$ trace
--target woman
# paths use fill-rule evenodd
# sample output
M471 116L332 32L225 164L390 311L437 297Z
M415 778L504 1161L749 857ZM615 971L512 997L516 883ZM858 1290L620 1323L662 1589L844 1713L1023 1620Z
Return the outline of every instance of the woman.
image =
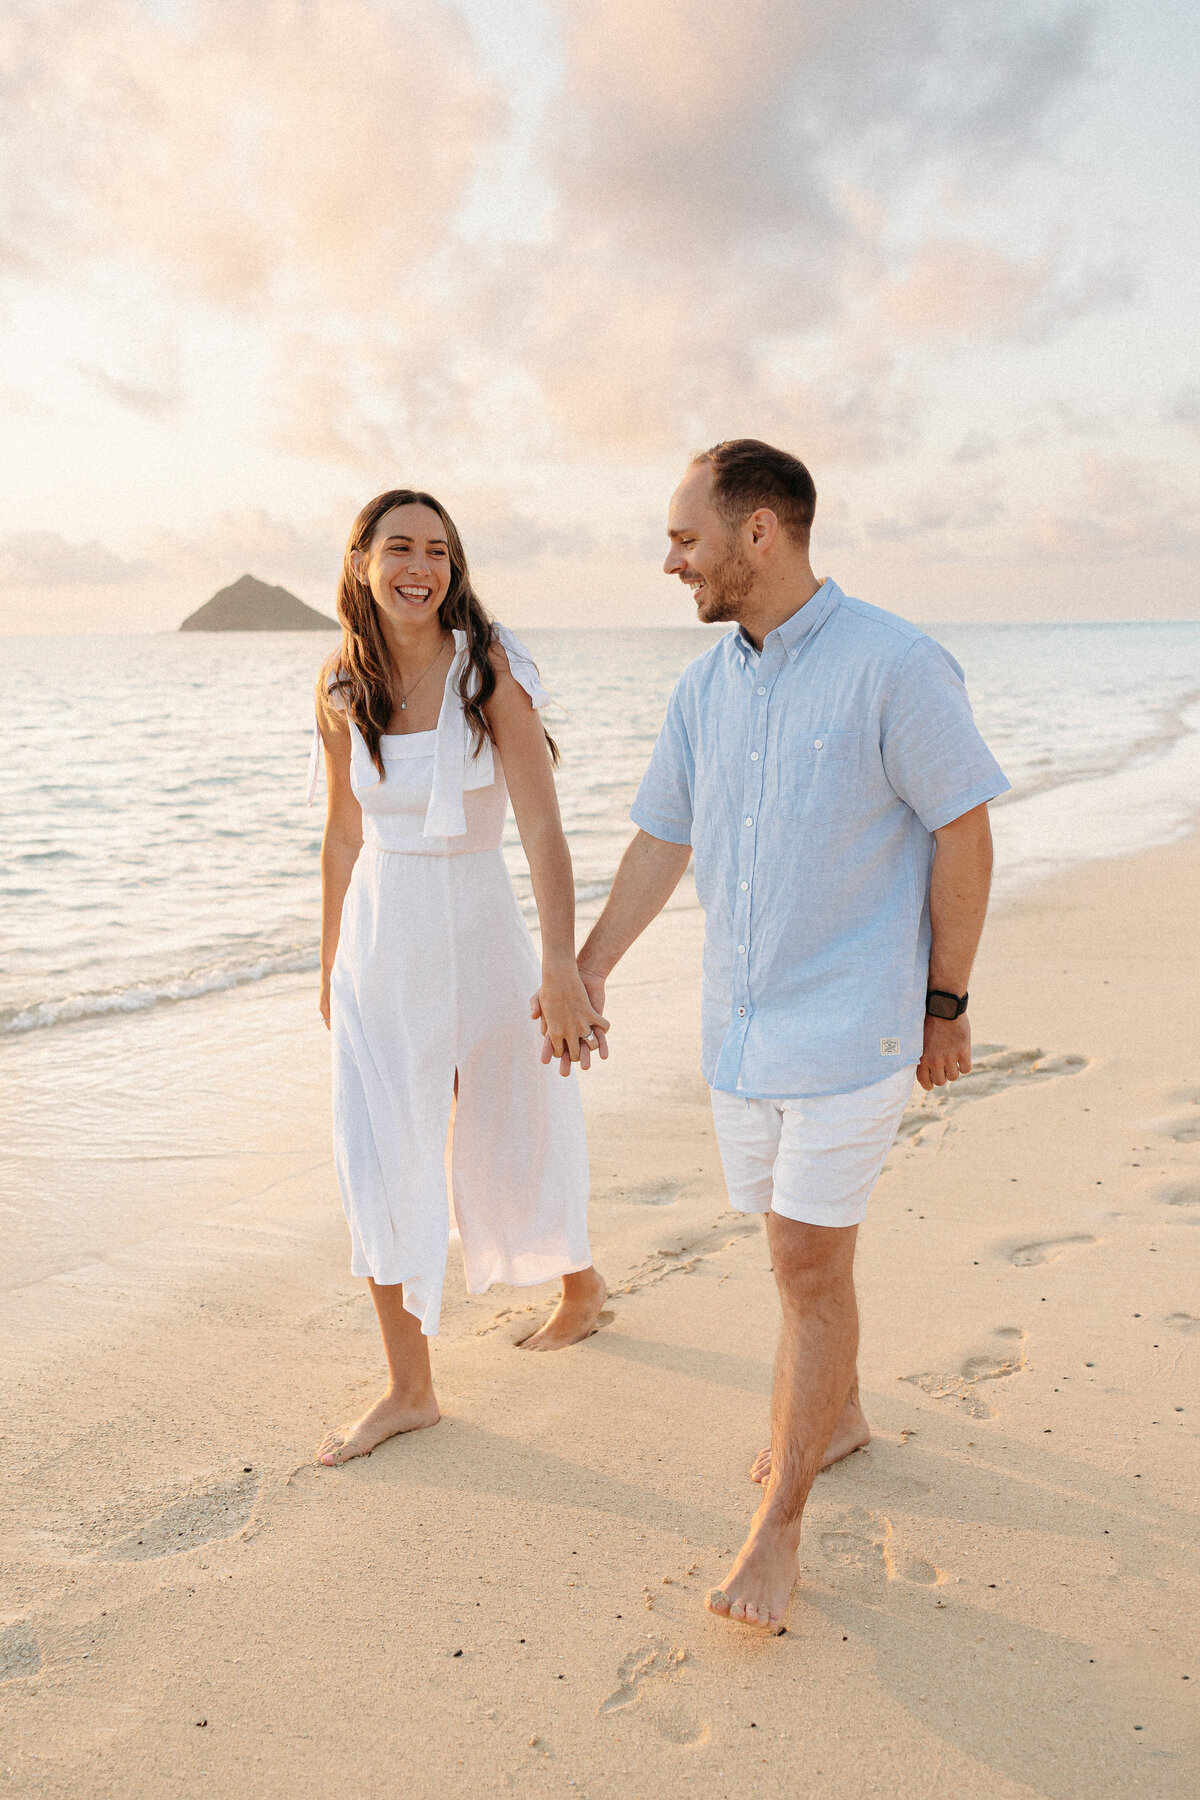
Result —
M563 1071L605 1049L606 1022L591 1006L575 965L573 875L557 807L552 762L558 756L537 715L549 699L518 639L489 620L472 589L459 533L431 495L407 489L383 493L362 509L351 530L337 595L343 640L318 683L317 716L328 779L328 815L321 856L323 894L320 1010L332 1033L335 1163L352 1239L352 1272L368 1279L388 1358L388 1388L359 1421L324 1438L318 1459L331 1466L368 1453L390 1435L434 1425L439 1417L426 1340L437 1331L449 1236L448 1168L470 1292L482 1292L494 1281L526 1286L562 1276L559 1306L524 1347L546 1351L578 1342L593 1330L607 1289L590 1258L586 1226L588 1163L578 1086L543 1063L530 995ZM501 855L501 835L510 794L532 878L542 935L542 973ZM309 797L315 787L319 743L314 740Z

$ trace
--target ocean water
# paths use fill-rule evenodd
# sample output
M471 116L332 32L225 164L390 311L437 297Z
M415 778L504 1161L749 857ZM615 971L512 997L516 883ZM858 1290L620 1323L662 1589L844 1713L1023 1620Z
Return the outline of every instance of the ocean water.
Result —
M6 701L0 725L0 809L5 823L1 869L0 1046L90 1018L135 1014L316 967L322 803L306 809L303 792L316 672L335 640L319 633L0 639ZM995 814L1000 893L1082 858L1129 851L1187 830L1200 785L1200 623L1139 625L939 626L933 631L965 666L979 724L1014 786ZM630 831L626 813L678 672L713 639L711 631L538 629L524 634L560 704L548 721L563 750L559 787L582 913L598 909ZM519 894L532 918L527 875L512 824L505 846Z

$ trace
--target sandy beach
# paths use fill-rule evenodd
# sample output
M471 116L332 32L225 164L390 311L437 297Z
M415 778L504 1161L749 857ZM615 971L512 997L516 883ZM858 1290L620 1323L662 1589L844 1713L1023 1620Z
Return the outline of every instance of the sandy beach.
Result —
M382 1357L368 1299L352 1278L328 1146L327 1051L308 975L251 994L219 995L119 1029L162 1032L163 1082L194 1084L198 1139L173 1163L139 1144L155 1095L127 1093L131 1152L85 1225L57 1212L73 1175L65 1153L46 1160L47 1237L22 1249L26 1274L3 1297L4 1512L0 1612L0 1791L34 1797L363 1794L747 1795L1082 1800L1200 1793L1200 1507L1200 1057L1199 842L1078 868L997 909L971 986L978 1072L912 1107L861 1238L862 1382L874 1443L816 1481L787 1635L769 1640L706 1616L701 1600L740 1541L756 1495L745 1474L764 1437L777 1311L761 1226L727 1210L696 1050L701 916L685 894L633 950L610 986L614 1057L585 1081L594 1178L593 1247L614 1291L601 1330L582 1348L550 1358L517 1354L510 1342L550 1290L467 1297L455 1264L434 1361L445 1421L336 1472L311 1461L321 1431L353 1415L380 1382ZM103 1055L115 1026L71 1026L75 1058Z

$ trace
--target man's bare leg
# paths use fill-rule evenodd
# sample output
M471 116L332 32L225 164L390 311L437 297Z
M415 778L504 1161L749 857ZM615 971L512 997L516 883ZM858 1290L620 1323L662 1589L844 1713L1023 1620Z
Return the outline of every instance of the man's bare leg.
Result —
M767 1233L783 1314L772 1399L772 1468L747 1538L722 1586L708 1594L708 1610L736 1621L777 1630L781 1627L796 1577L796 1561L804 1505L854 1381L858 1339L858 1320L852 1268L858 1227L830 1228L797 1223L772 1212L767 1215Z
M871 1440L869 1425L862 1410L856 1373L849 1396L836 1424L820 1465L822 1471L868 1445ZM751 1466L749 1477L752 1482L765 1486L769 1477L771 1465L771 1449L769 1445L760 1452Z
M562 1276L562 1295L549 1319L529 1336L521 1340L518 1347L533 1351L547 1351L560 1349L582 1341L595 1331L607 1293L605 1280L593 1266L585 1270Z
M368 1282L382 1333L390 1378L383 1394L355 1424L327 1433L317 1450L318 1461L333 1467L370 1452L390 1436L435 1425L441 1417L433 1387L427 1337L423 1335L419 1321L404 1309L402 1285L380 1285L370 1278Z

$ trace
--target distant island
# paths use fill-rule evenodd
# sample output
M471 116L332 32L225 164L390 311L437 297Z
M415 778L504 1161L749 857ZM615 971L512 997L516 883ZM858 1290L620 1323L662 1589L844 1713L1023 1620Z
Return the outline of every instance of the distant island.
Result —
M310 607L283 587L269 585L246 573L233 584L220 590L181 623L180 631L331 631L339 629L337 620Z

